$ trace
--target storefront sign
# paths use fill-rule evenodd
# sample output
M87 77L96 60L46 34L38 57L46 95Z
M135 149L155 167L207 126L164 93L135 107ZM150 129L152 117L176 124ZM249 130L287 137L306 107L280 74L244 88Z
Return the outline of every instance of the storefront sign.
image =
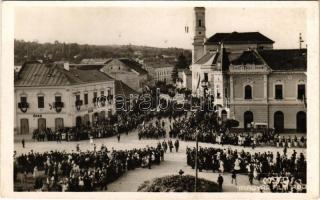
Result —
M33 114L33 115L34 118L39 117L37 118L42 118L42 114Z

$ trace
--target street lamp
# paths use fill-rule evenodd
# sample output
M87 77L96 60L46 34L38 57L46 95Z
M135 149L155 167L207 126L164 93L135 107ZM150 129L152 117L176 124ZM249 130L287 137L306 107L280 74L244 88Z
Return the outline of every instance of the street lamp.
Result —
M195 192L197 192L198 173L198 136L200 131L197 128L196 133L196 146L195 163ZM206 91L208 88L208 81L204 79L204 80L201 81L201 85L203 89L203 100L205 100L206 96ZM202 111L201 110L201 108L199 108L198 112Z

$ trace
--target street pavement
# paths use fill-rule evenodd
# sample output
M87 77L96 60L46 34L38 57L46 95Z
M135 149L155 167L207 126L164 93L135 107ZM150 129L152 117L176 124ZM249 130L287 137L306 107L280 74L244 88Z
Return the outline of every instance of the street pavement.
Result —
M153 165L152 169L136 168L135 170L129 171L112 183L108 185L108 191L121 192L136 192L138 188L144 181L148 181L158 177L169 175L177 174L181 168L185 172L184 175L189 174L194 175L196 171L186 164L186 147L195 147L195 142L187 141L180 141L180 145L179 152L167 152L164 157L164 161L159 165ZM14 149L18 155L24 153L28 153L31 149L35 152L55 151L56 150L70 152L76 150L76 145L79 144L81 151L93 150L93 145L90 144L88 140L82 141L75 141L69 142L63 141L59 143L52 141L39 142L28 139L24 148L23 149L20 141L15 141ZM145 139L139 140L138 137L137 130L130 131L129 135L123 134L121 136L120 142L117 141L117 137L115 136L107 138L95 139L94 140L98 150L102 144L105 144L110 151L113 147L116 150L124 149L143 148L147 146L151 146L156 147L158 141L163 141L163 139L159 140L153 139ZM254 186L250 186L247 175L237 175L237 185L231 183L231 174L229 173L222 174L224 179L223 190L225 192L259 192L259 188L257 186L262 185L256 180L254 180ZM233 149L243 150L251 152L265 152L270 151L274 153L278 152L282 153L284 149L273 147L257 147L253 149L249 147L243 147L227 145L222 146L217 144L200 143L199 146L204 147L229 148L229 146ZM217 181L219 173L214 173L210 171L203 170L202 172L199 172L199 178L204 178L211 181ZM306 155L306 148L294 148L298 153L302 152ZM290 156L292 154L293 148L289 148L287 151ZM169 126L169 122L166 118L166 130Z

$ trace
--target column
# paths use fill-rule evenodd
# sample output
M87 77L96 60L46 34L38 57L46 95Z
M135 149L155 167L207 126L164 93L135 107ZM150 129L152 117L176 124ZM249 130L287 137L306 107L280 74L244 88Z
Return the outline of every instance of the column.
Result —
M268 99L268 78L266 73L264 76L263 74L264 86L264 101L266 101L267 103Z
M233 86L234 88L233 83L233 77L231 74L230 79L230 98L229 96L230 100L230 103L233 103Z

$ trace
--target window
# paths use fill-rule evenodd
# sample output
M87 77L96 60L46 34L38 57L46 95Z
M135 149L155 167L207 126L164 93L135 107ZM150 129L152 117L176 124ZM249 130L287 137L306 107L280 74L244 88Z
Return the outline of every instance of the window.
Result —
M283 99L283 92L282 85L275 85L275 99Z
M110 87L107 91L108 96L111 95L111 90Z
M221 97L220 91L218 89L217 91L217 98L220 99Z
M228 88L225 88L225 96L227 99L228 95Z
M305 99L305 85L303 84L299 84L298 87L298 98L299 100L303 100L304 97Z
M38 96L38 108L44 108L44 96Z
M20 102L22 103L23 102L27 102L27 97L20 97Z
M201 34L201 32L197 32L199 33L200 36Z
M245 86L245 99L252 99L252 87L250 85L246 85L248 86Z
M61 96L55 96L55 102L61 102L62 101Z
M202 22L200 18L198 21L198 26L201 27L202 26Z
M76 95L76 101L80 101L80 95Z
M88 105L88 94L86 92L84 95L84 104L87 105Z
M204 81L208 82L208 73L204 73Z

